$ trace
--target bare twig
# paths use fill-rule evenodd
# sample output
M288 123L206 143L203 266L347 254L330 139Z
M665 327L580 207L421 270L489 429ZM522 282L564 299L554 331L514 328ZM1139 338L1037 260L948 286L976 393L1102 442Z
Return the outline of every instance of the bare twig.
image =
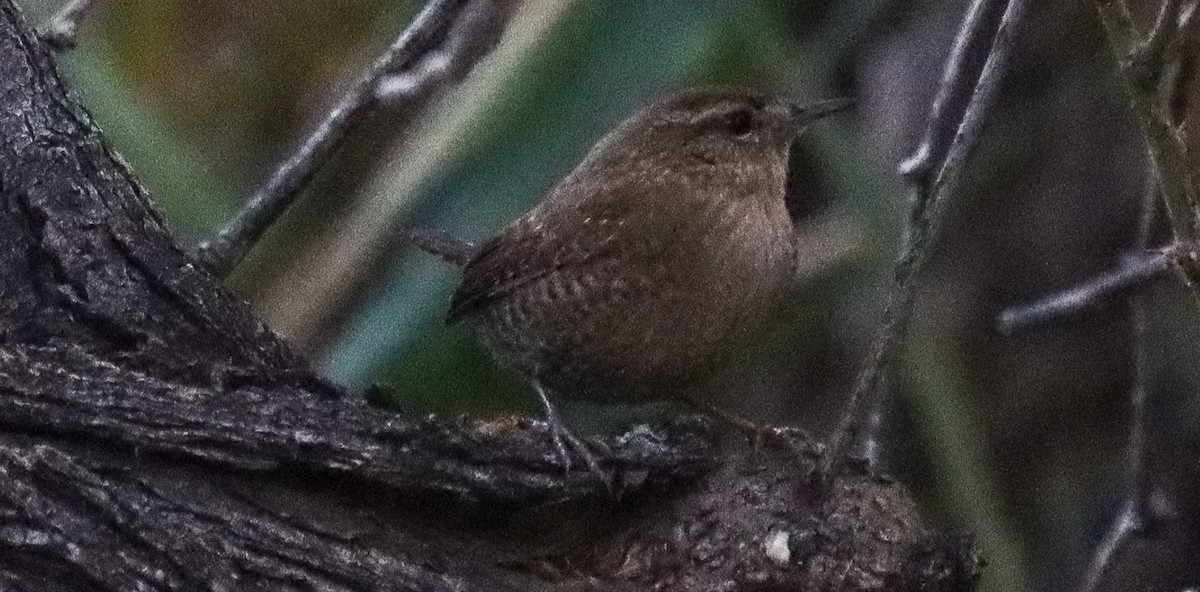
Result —
M1142 124L1143 135L1151 158L1152 184L1145 193L1139 225L1139 247L1148 245L1153 225L1156 195L1161 188L1178 245L1182 233L1197 228L1195 190L1184 145L1177 131L1183 121L1186 102L1182 85L1190 82L1193 61L1182 52L1175 56L1178 66L1164 84L1166 47L1177 44L1176 38L1191 35L1190 26L1185 24L1183 3L1177 0L1165 0L1139 62L1118 61L1119 70ZM1149 501L1152 489L1147 438L1147 397L1148 348L1146 339L1147 313L1143 295L1130 299L1134 362L1134 372L1130 392L1130 425L1125 457L1124 496L1121 509L1095 550L1078 588L1078 592L1092 592L1099 586L1113 559L1132 537L1145 534L1153 529L1154 518ZM1135 34L1123 3L1119 0L1108 8L1102 1L1099 8L1111 41L1119 51L1123 39L1117 36ZM1180 260L1194 264L1195 243L1180 251L1188 258ZM1154 80L1136 79L1136 66L1156 75ZM1154 136L1153 129L1171 129L1169 138ZM1166 194L1169 188L1181 191L1173 199ZM1157 152L1154 143L1166 139L1175 142L1165 142ZM1146 115L1158 115L1159 120L1149 120ZM1183 168L1167 168L1181 163ZM1150 110L1157 102L1158 112ZM1181 213L1180 206L1191 206Z
M511 16L517 4L512 0L476 0L467 4L451 26L445 37L445 41L410 68L383 76L377 81L376 92L380 99L391 104L419 100L423 97L436 95L436 91L444 89L465 79L471 68L496 46L504 32L504 25Z
M831 462L838 466L853 457L873 461L872 455L865 455L860 449L877 449L875 430L863 429L874 423L868 419L880 410L886 401L885 377L904 339L916 292L916 280L928 257L929 246L936 237L950 197L955 195L961 171L977 142L1010 60L1013 33L1025 10L1025 0L1009 0L992 37L992 42L977 79L967 70L979 60L963 56L949 61L942 85L974 86L941 164L928 166L929 173L920 176L914 188L909 216L877 337L841 420L831 439ZM986 48L969 40L983 34L975 30L990 26L984 8L973 6L964 23L955 47L967 51L983 52ZM951 109L945 109L930 116L954 118L959 115ZM947 97L961 96L966 90L947 90L938 94ZM931 129L943 129L955 124L939 121L930 125ZM906 170L920 170L911 163L920 161L918 157L908 159Z
M400 100L432 100L432 89L445 87L427 80L436 77L442 81L464 75L495 44L511 13L511 2L504 0L431 0L386 52L378 58L366 75L350 89L295 153L279 166L238 215L217 237L201 245L196 258L217 274L225 274L238 264L248 250L296 198L308 181L353 128L369 112L383 102L391 103ZM462 34L487 40L483 48L459 38ZM480 34L479 26L462 26L464 20L476 25L482 17L490 34Z
M340 212L336 223L317 230L300 244L288 265L256 295L256 305L270 325L295 343L318 356L346 350L345 341L339 347L329 340L338 332L346 339L357 339L355 332L334 331L355 307L369 285L378 282L396 248L404 246L396 235L412 224L411 215L421 202L430 198L429 185L452 162L478 146L462 140L489 117L503 89L522 71L521 65L580 0L541 0L517 3L504 34L504 41L464 80L460 88L422 116L413 109L403 109L403 115L390 122L397 137L387 156L356 191L359 197ZM334 373L351 380L349 366L361 367L362 357L334 355L326 362ZM478 234L480 228L494 224L476 218L464 226L455 226L457 233ZM427 223L441 227L449 223L432 209ZM432 304L438 299L425 293L421 298Z
M1119 78L1124 88L1138 124L1150 162L1150 170L1161 191L1175 240L1189 248L1187 256L1180 259L1180 268L1189 283L1195 285L1200 278L1200 267L1197 263L1195 249L1200 243L1200 220L1197 216L1198 198L1195 180L1188 161L1186 145L1180 131L1170 123L1168 111L1160 99L1159 80L1139 77L1134 64L1134 57L1142 46L1133 20L1122 0L1098 0L1097 7L1109 40L1117 57ZM1153 71L1161 72L1161 66Z
M1007 0L973 0L965 16L946 63L942 79L932 104L925 131L915 151L898 166L899 172L914 183L920 183L940 166L955 135L991 46L998 18Z
M1150 162L1151 178L1162 191L1175 239L1171 245L1156 253L1146 253L1144 248L1126 256L1118 268L1064 291L1027 304L1008 309L1000 315L998 325L1001 332L1012 333L1085 311L1145 283L1171 268L1179 269L1187 283L1195 285L1199 270L1196 260L1199 245L1194 240L1200 233L1200 204L1180 125L1189 99L1187 91L1195 74L1196 56L1181 46L1196 43L1197 3L1178 0L1165 0L1147 39L1139 42L1128 10L1120 0L1099 0L1098 8L1117 57L1118 73L1137 119ZM1169 91L1164 91L1161 81L1165 73L1164 61L1173 61L1177 64L1170 76Z
M1131 73L1140 80L1156 85L1161 76L1165 62L1164 58L1172 40L1176 38L1181 23L1180 15L1184 0L1164 0L1151 31L1137 47L1136 52L1132 56Z
M1096 589L1102 580L1112 559L1132 534L1139 530L1143 527L1139 517L1139 511L1134 509L1134 505L1128 500L1112 525L1096 548L1095 552L1083 579L1076 592L1090 592Z
M1124 257L1118 267L1063 291L1039 299L1033 302L1012 307L1002 312L998 321L998 328L1003 333L1012 334L1095 309L1113 298L1140 287L1174 267L1183 259L1189 256L1192 249L1176 243L1160 250L1148 252L1141 249Z
M1174 75L1174 87L1170 99L1170 112L1173 121L1183 121L1190 102L1190 89L1195 79L1196 69L1198 56L1195 51L1180 51L1168 53L1178 56L1178 67ZM1179 33L1172 43L1177 48L1185 43L1191 47L1195 46L1197 39L1197 28L1200 23L1200 17L1195 16L1197 6L1200 2L1194 2L1184 9L1187 17L1183 19Z
M45 42L57 50L65 50L75 47L79 22L95 4L95 0L70 0L39 32L39 37Z
M1151 478L1148 460L1149 449L1147 445L1147 409L1148 389L1146 383L1148 371L1147 312L1144 296L1138 295L1131 298L1129 302L1134 367L1130 390L1130 423L1125 455L1124 498L1121 508L1103 538L1094 550L1092 558L1078 588L1078 592L1092 592L1099 585L1113 558L1132 536L1146 532L1153 527L1153 515L1150 509ZM1139 225L1139 244L1143 247L1150 241L1158 189L1150 184L1145 193Z

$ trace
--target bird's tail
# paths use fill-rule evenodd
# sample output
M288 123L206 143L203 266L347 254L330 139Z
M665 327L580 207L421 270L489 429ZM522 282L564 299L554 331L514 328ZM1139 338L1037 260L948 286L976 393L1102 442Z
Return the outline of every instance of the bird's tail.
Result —
M473 243L459 239L443 231L430 228L406 227L398 233L398 240L432 254L458 267L465 267L477 250L477 246Z

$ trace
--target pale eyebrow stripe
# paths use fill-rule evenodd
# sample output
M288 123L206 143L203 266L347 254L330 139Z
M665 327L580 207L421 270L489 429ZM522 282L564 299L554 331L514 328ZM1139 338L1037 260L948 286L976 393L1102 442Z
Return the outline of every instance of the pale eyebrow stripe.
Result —
M739 111L751 111L750 105L741 101L729 100L712 106L696 115L690 121L697 123L704 121L713 120L730 115Z
M688 123L695 124L703 121L716 119L719 117L727 116L735 112L743 110L751 110L750 106L744 102L735 100L729 100L716 104L695 115L690 115L685 112L675 111L660 120L666 123Z

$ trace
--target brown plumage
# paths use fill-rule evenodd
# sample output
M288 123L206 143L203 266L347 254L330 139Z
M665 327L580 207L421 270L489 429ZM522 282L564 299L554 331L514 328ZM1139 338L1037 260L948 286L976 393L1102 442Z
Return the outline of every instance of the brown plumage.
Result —
M728 361L774 317L791 284L796 260L794 230L784 202L788 150L805 123L846 106L843 102L804 109L786 101L742 88L688 90L665 98L637 112L599 142L576 169L554 187L543 202L489 239L469 262L450 306L449 321L470 325L499 360L529 378L542 391L566 397L631 402L686 396Z

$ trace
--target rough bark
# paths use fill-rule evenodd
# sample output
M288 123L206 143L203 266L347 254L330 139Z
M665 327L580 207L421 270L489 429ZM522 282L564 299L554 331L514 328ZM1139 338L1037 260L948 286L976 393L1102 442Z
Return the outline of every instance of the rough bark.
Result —
M640 427L605 441L601 463L612 484L583 469L563 474L543 424L520 419L476 422L413 418L381 410L315 375L304 360L263 326L176 244L127 167L108 149L86 113L67 96L49 55L11 0L0 0L0 410L0 588L7 590L521 590L964 590L973 587L980 563L970 542L938 535L922 521L901 485L871 475L815 479L810 458L785 447L720 461L707 424L684 419L663 428Z

